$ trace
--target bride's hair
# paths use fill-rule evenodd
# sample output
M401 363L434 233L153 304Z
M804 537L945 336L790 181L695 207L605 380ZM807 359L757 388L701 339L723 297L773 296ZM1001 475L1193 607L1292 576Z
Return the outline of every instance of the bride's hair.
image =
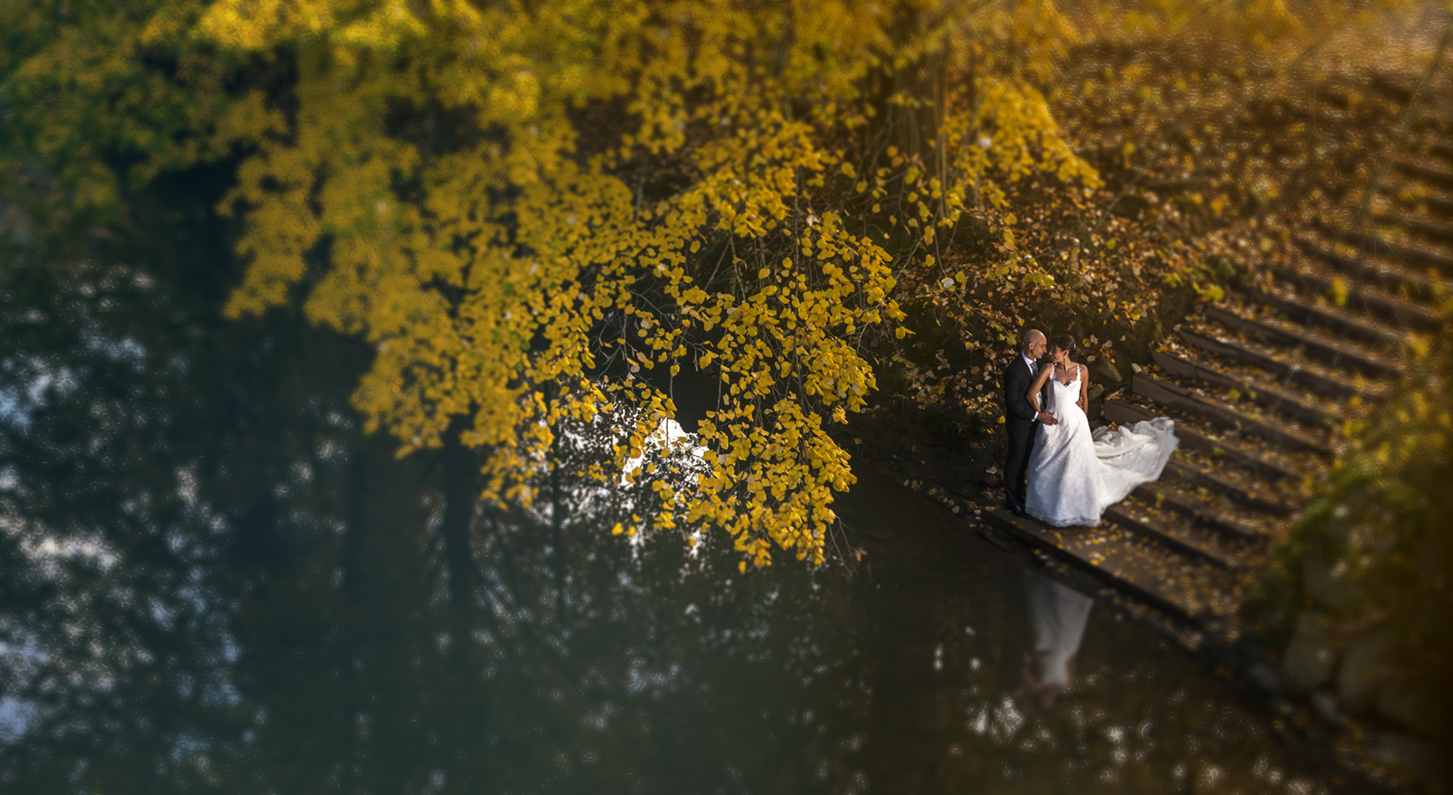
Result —
M1075 340L1073 336L1068 334L1062 334L1053 338L1050 343L1052 347L1066 352L1071 360L1075 359L1077 353Z

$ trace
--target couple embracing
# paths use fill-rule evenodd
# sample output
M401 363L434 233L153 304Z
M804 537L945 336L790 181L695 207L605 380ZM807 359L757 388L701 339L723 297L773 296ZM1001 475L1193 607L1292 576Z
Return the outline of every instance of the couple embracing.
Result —
M1171 419L1160 417L1114 428L1100 427L1092 433L1087 416L1089 375L1087 366L1076 362L1076 346L1071 335L1060 335L1050 342L1042 332L1031 329L1025 333L1021 350L1002 374L1008 445L1004 474L1005 507L1022 517L1027 515L1053 526L1097 526L1105 509L1129 495L1138 485L1158 479L1177 443Z

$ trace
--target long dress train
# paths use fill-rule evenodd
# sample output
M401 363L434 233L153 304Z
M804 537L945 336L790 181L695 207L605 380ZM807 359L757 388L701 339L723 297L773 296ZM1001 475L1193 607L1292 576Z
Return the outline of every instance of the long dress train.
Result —
M1029 465L1025 510L1032 516L1053 526L1097 526L1105 509L1129 495L1138 485L1158 479L1166 463L1178 444L1171 419L1160 417L1124 425L1113 431L1107 425L1091 433L1086 415L1076 402L1080 392L1080 374L1068 384L1061 384L1051 372L1049 402L1045 409L1060 419L1057 426L1040 423Z

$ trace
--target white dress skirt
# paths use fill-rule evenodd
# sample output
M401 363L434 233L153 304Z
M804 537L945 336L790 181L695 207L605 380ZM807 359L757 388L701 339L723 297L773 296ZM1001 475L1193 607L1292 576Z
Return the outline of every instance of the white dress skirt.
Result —
M1056 526L1097 526L1105 509L1127 497L1138 485L1158 479L1168 459L1178 445L1171 419L1159 417L1110 429L1107 425L1091 433L1086 415L1077 403L1080 392L1080 374L1068 384L1061 384L1051 372L1048 405L1044 408L1060 421L1056 426L1040 423L1030 458L1025 510L1037 520Z

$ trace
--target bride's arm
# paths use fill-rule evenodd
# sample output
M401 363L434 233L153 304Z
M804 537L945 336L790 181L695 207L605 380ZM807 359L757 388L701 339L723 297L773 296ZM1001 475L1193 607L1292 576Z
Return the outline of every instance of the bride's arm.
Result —
M1079 406L1084 412L1088 413L1088 389L1089 375L1087 366L1083 364L1079 364L1080 372L1080 380L1081 388L1078 402Z
M1034 409L1037 414L1043 412L1044 410L1039 401L1039 396L1047 380L1050 376L1051 368L1046 366L1041 368L1036 378L1028 391L1026 398Z

